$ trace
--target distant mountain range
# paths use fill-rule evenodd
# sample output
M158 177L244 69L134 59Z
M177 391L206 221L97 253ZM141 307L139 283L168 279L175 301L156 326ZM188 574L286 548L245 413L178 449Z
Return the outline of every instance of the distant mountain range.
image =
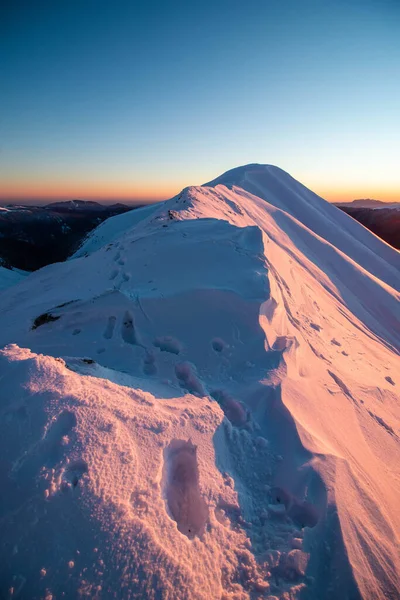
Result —
M356 208L373 208L371 209L380 208L400 208L400 201L386 202L374 199L356 199L350 202L344 202L336 203L336 205L340 207L345 206Z
M51 263L63 261L71 254L76 251L85 236L107 218L133 209L122 204L103 205L96 202L77 200L62 202L57 202L43 206L8 205L0 207L0 265L8 268L13 267L27 271L33 271Z
M58 212L71 211L82 211L87 212L91 211L100 212L123 212L131 208L121 203L117 203L110 205L104 205L94 201L85 201L77 199L73 200L65 201L51 203L43 207L44 209Z

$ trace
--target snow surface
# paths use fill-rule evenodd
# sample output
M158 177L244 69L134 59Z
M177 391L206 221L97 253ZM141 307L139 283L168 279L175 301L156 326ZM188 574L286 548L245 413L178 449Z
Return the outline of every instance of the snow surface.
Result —
M276 167L252 165L231 171L206 186L187 188L172 200L108 219L89 237L76 259L43 268L0 295L1 460L0 465L0 597L47 598L253 599L308 600L398 599L400 582L399 535L400 530L399 277L400 254Z
M17 283L23 279L29 273L19 270L13 270L0 266L0 291L13 285Z
M96 251L101 248L104 244L109 243L116 239L125 232L150 215L157 209L159 209L159 204L151 204L151 205L132 210L126 213L109 218L89 234L72 258L81 257Z

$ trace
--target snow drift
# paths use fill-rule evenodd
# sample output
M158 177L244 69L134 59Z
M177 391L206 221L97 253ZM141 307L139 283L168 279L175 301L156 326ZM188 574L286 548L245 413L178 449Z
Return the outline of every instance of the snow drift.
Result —
M0 342L1 418L0 593L7 598L110 598L322 600L399 599L400 464L399 351L399 253L276 167L251 164L229 172L205 186L187 188L167 202L109 219L91 235L74 260L46 267L1 293Z

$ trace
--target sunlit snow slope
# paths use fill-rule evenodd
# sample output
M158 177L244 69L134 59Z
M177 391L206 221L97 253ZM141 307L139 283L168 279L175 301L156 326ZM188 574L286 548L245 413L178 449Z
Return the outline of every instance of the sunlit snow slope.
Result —
M109 219L95 231L79 252L82 257L41 269L0 295L0 376L2 416L0 422L0 597L52 598L247 599L313 600L398 599L400 582L400 397L399 253L276 167L252 164L229 172L205 186L187 188L168 202Z

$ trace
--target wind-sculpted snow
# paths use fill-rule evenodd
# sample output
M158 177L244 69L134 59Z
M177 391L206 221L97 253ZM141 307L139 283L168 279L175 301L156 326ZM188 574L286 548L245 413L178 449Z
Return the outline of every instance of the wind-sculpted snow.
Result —
M0 294L0 454L0 597L37 598L109 598L271 600L397 600L399 588L400 405L399 352L400 343L398 254L279 169L253 165L229 172L208 186L188 188L167 202L110 219L95 231L76 259L37 271Z
M272 165L259 165L255 164L231 170L205 186L227 186L232 189L239 188L239 195L241 190L245 190L283 211L285 215L290 215L315 234L326 240L379 279L399 290L398 281L398 272L400 268L400 254L382 242L362 226L347 217L332 204L326 202L282 170ZM280 221L281 216L279 212L276 216L278 225L282 225Z

